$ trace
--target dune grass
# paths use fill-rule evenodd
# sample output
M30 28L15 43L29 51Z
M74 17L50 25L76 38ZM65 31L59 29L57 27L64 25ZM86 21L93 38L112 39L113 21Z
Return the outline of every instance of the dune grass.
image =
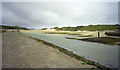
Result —
M64 32L47 32L47 34L63 34L74 35L82 35L77 33L72 33Z
M66 37L64 38L71 39L80 40L82 39L76 38Z
M67 34L69 33L63 32L48 32L45 34Z
M69 35L80 35L82 34L74 33L69 33Z
M62 32L47 32L47 34L62 34L75 35L80 35L77 37L91 37L93 35L82 35L78 33L74 33Z
M77 37L91 37L93 35L80 35Z

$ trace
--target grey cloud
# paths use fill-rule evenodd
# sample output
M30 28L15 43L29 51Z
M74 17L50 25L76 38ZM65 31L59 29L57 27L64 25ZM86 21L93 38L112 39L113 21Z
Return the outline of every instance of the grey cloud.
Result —
M83 25L96 24L100 23L101 24L113 24L117 23L118 19L117 17L118 13L117 11L118 7L117 2L110 2L92 3L64 3L46 2L3 2L2 5L2 18L3 24L11 25L15 25L27 27L32 28L39 29L43 27L48 27L48 28L56 26L61 26L59 27L66 26L74 26Z

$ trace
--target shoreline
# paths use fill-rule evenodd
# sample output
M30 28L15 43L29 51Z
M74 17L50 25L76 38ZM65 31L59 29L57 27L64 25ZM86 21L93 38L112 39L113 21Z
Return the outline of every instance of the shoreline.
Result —
M42 42L40 42L24 34L22 34L19 32L13 32L9 31L4 33L3 34L3 43L2 47L3 45L2 51L3 49L2 55L3 53L3 57L2 62L3 60L2 67L5 68L87 68L89 69L98 68L92 65L89 65L82 61L80 61L65 54L61 52L56 48L56 49L47 45L46 45Z
M120 38L116 38L108 37L101 37L97 38L99 37L88 38L82 39L78 38L66 37L64 38L68 39L79 40L89 42L94 42L103 44L108 45L120 45L118 42L119 42L120 42L119 39L120 41Z
M21 32L20 33L26 36L28 36L28 37L43 43L44 44L57 49L61 52L69 56L78 60L83 61L88 64L91 65L92 65L100 69L108 69L108 70L112 68L110 68L95 62L91 60L89 60L74 53L73 52L58 46L53 44L40 39L34 38L30 36L26 35Z

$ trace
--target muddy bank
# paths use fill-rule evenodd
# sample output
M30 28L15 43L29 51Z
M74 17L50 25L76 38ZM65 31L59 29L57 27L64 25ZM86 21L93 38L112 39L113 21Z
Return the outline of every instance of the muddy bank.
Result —
M120 45L119 42L120 42L120 38L107 37L100 37L88 38L82 39L78 38L74 38L66 37L68 39L80 40L89 42L93 42L102 43L108 45Z

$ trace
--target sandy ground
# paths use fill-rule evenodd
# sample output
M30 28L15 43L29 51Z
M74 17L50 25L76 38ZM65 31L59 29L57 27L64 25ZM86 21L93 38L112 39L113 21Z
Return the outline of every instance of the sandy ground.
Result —
M43 43L37 41L22 34L17 32L5 32L4 34L3 32L2 42L3 40L2 47L2 67L5 68L88 68L92 67L92 66L85 64L87 65L81 65L82 61L79 61L75 59L70 57L59 51L58 50L51 47L43 44Z
M91 36L97 37L98 35L98 31L62 31L50 30L21 30L21 32L62 32L73 33L77 33L83 35L93 35ZM106 34L104 33L108 31L100 31L100 37L106 37L108 35L104 35ZM109 32L110 32L110 31L109 30Z

